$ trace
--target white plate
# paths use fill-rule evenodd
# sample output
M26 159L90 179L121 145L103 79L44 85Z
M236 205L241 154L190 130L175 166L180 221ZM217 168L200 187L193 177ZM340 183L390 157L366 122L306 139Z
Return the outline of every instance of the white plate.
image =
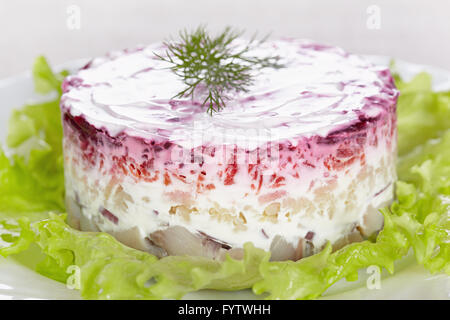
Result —
M450 299L450 277L444 274L431 275L422 267L416 264L411 254L396 263L396 271L394 275L389 275L385 270L381 274L380 288L369 289L367 282L374 273L368 273L368 270L361 270L359 280L354 282L340 281L325 292L322 299ZM65 285L42 276L34 271L24 262L27 258L19 255L19 257L5 259L0 256L0 299L81 299L78 291L68 289ZM0 141L4 140L6 134L9 115L12 109L21 106L27 102L43 98L34 95L30 72L0 81ZM433 86L435 90L450 90L450 72L442 69L397 61L396 66L401 75L406 79L410 79L414 75L421 71L430 72L433 76ZM184 298L193 299L259 299L249 290L234 292L223 292L207 290L189 294ZM76 69L87 61L83 59L63 65L60 68ZM368 56L368 58L379 64L388 64L391 58L376 56Z

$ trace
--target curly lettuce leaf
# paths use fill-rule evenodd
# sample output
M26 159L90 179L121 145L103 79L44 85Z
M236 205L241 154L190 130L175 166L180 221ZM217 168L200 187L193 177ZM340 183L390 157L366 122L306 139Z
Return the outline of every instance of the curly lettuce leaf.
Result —
M81 295L87 299L151 299L174 298L179 299L189 292L205 289L230 290L237 290L250 287L259 277L258 269L261 263L268 260L270 254L254 247L251 243L245 244L245 254L243 260L235 260L229 257L222 263L201 257L190 257L176 256L159 259L147 253L127 247L117 241L111 236L105 233L83 232L72 229L66 224L64 215L50 214L49 219L31 223L26 219L18 220L21 232L11 245L0 249L0 255L6 256L27 250L31 244L36 243L47 257L37 267L38 272L58 281L65 282L70 275L68 271L70 266L76 266L80 269ZM17 225L10 228L17 229Z
M413 78L410 82L403 82L397 74L395 77L397 86L400 91L400 95L397 106L398 122L398 151L400 157L410 152L416 147L422 145L430 139L438 138L450 128L450 92L436 92L432 91L432 82L431 75L427 73L420 73Z
M80 271L80 290L83 297L89 299L143 299L180 298L189 292L203 289L232 290L251 288L257 294L267 293L269 299L315 299L340 279L357 280L359 269L375 265L394 273L394 262L404 256L412 247L418 262L432 272L445 272L450 275L449 220L450 190L450 108L449 93L439 93L431 91L431 77L426 74L420 74L410 82L404 82L397 76L396 81L401 93L398 105L400 158L398 165L399 182L396 187L397 201L390 207L382 210L385 220L384 228L373 242L367 241L351 244L333 253L329 244L322 252L296 262L269 262L269 254L246 243L244 260L234 260L228 257L223 263L199 257L176 256L159 259L147 253L126 247L106 233L81 232L68 227L64 217L50 212L64 212L64 193L61 143L62 135L58 99L45 103L27 106L14 112L11 118L7 145L13 149L13 157L8 157L0 150L0 215L8 213L8 219L0 220L0 235L3 242L9 244L0 249L0 255L7 256L25 252L33 245L38 245L45 258L35 267L40 274L64 283L71 275L70 268L75 265ZM63 74L55 74L41 56L36 61L33 74L37 91L46 94L50 92L61 93L60 84Z
M40 56L35 59L32 72L34 84L36 92L43 94L51 93L51 92L55 91L60 94L62 93L61 84L63 80L68 74L68 73L65 69L59 73L54 73L44 56Z
M7 145L13 155L8 157L5 149L0 149L0 215L10 213L21 213L42 212L51 210L64 211L64 180L62 146L62 126L61 122L58 98L52 101L25 106L20 109L13 111L9 123L9 130L7 138ZM44 58L40 57L36 61L33 72L37 90L46 94L52 90L59 93L61 85L61 77L56 75L52 72Z

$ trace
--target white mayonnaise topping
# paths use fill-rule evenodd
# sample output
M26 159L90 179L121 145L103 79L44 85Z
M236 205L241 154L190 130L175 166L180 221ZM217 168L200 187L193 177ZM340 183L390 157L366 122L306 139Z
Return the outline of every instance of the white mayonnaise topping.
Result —
M386 91L387 79L379 74L386 67L377 67L355 55L348 54L339 48L321 46L305 40L280 40L264 43L247 54L259 56L280 56L285 68L277 69L267 68L254 72L254 82L247 92L229 93L225 109L211 117L201 105L204 92L197 92L193 102L190 97L179 99L172 98L186 86L169 68L169 64L156 58L154 52L163 53L164 48L159 44L138 49L133 52L115 52L104 58L94 59L89 66L66 80L66 89L62 99L62 107L68 109L73 116L83 115L94 127L106 129L110 135L114 136L120 133L147 138L159 137L168 139L186 147L193 147L208 143L231 143L242 144L253 141L286 139L317 134L326 135L330 130L358 119L354 111L363 109L373 117L383 110L381 105L367 103L366 97L375 96L391 99L396 95L396 90ZM244 44L244 40L237 40L235 44L238 48Z

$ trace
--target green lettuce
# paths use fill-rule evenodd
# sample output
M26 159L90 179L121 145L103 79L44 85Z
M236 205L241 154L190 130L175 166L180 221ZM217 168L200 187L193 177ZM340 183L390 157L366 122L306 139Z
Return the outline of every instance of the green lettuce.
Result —
M74 266L79 272L79 290L85 299L142 299L181 298L187 293L203 289L236 290L251 288L255 294L265 294L270 299L312 299L318 297L340 279L357 280L359 269L375 265L394 273L394 262L402 258L412 249L418 262L431 272L444 272L450 275L449 220L450 186L450 93L431 91L431 77L424 72L407 83L395 76L396 83L401 92L398 104L399 154L398 170L399 180L396 185L397 202L382 210L385 220L384 227L375 240L351 244L333 253L329 244L318 254L298 261L269 262L270 253L256 248L250 243L245 244L243 260L235 260L229 257L222 263L199 257L176 256L159 259L149 254L127 247L105 233L82 232L71 228L65 223L64 204L64 181L61 144L62 134L59 107L61 81L66 72L54 74L44 58L39 57L34 65L33 72L36 90L44 94L55 93L58 98L48 102L24 107L12 113L7 141L10 157L5 150L0 150L0 237L5 246L0 249L0 255L7 256L30 252L37 245L43 257L36 267L37 272L58 281L67 283L72 281Z
M11 224L9 230L20 230L20 235L11 240L11 245L0 249L0 254L6 256L19 253L28 249L31 244L37 244L45 255L45 259L38 264L36 268L38 272L57 281L66 282L71 275L69 267L77 266L80 273L80 289L83 297L89 299L143 299L182 298L186 293L203 289L230 290L238 290L250 287L256 280L260 279L258 269L261 264L269 259L269 253L255 247L248 242L245 246L245 254L243 260L235 260L228 257L223 263L201 257L173 256L159 259L145 252L130 248L118 242L110 235L105 233L83 232L70 228L65 222L65 215L59 215L50 213L49 218L44 220L32 223L26 218L20 218L17 225Z
M62 146L62 128L58 97L50 101L31 105L27 105L20 109L14 110L9 121L9 130L7 138L7 146L14 154L9 158L4 149L0 149L0 214L15 213L37 213L51 210L64 211L64 180ZM36 91L43 94L53 91L61 94L61 79L67 72L54 74L43 57L38 57L36 61L33 70Z
M403 82L398 75L395 75L395 82L401 94L397 104L398 124L398 130L399 134L398 141L398 150L399 156L403 156L412 151L414 148L419 146L431 139L438 138L450 128L450 92L436 92L432 91L432 79L429 73L418 73L410 82Z

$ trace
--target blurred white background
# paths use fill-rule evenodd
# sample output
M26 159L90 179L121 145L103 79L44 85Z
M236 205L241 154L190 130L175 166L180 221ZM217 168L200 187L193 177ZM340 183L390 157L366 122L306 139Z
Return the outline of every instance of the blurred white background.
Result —
M245 28L249 35L257 31L261 34L271 32L272 36L293 36L313 39L322 42L341 46L347 50L356 53L387 55L418 63L436 65L450 70L450 0L340 0L183 0L148 1L138 0L0 0L0 79L29 69L35 56L45 54L53 65L75 59L101 55L108 51L158 41L175 34L182 28L189 28L206 23L213 31L228 25Z

